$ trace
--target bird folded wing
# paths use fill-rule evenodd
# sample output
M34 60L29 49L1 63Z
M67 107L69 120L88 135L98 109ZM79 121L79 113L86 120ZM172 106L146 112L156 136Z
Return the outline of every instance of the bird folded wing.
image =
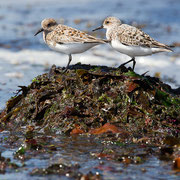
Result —
M52 32L52 34L53 38L52 38L55 42L60 44L69 43L106 43L102 40L87 34L86 33L76 29L63 25L62 25L58 27Z
M164 48L169 49L169 47L168 46L157 41L152 38L147 34L141 30L135 27L130 26L125 24L123 24L120 26L120 30L117 32L119 32L118 37L122 44L129 46L138 46L150 48Z

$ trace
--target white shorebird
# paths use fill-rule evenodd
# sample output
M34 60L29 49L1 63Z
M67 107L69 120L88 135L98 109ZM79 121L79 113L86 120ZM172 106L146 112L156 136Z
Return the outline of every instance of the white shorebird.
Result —
M44 19L41 23L42 28L38 30L35 34L35 36L41 32L43 32L43 37L44 41L50 48L54 50L68 55L69 56L69 60L67 65L65 71L67 70L72 59L72 54L76 54L84 52L89 49L97 45L101 44L106 43L105 40L100 39L87 34L84 32L65 25L59 24L54 20L54 19L50 18L48 19Z
M161 43L157 41L152 38L147 34L141 30L135 27L126 24L122 24L120 20L118 18L114 17L107 17L104 21L102 26L99 27L93 30L93 31L104 28L107 29L106 32L106 37L107 39L110 43L113 48L118 51L131 57L132 59L121 65L124 65L132 61L133 61L133 71L136 63L135 58L137 56L145 56L160 52L172 52L172 51L169 46Z

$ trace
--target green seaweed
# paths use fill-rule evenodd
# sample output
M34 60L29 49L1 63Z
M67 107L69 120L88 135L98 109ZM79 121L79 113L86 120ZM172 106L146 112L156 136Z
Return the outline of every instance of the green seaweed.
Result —
M180 117L180 101L179 96L170 94L168 87L158 79L149 76L141 75L126 69L116 69L100 66L78 65L79 69L76 64L73 69L64 74L61 68L55 68L50 78L48 74L38 75L28 87L28 91L12 98L7 106L1 115L2 128L8 125L7 120L14 125L18 129L13 129L16 131L23 125L27 126L32 123L35 123L38 127L46 132L54 132L59 131L69 135L77 126L84 132L88 132L92 129L101 127L107 122L122 128L132 135L144 136L145 132L151 131L154 129L162 131L168 127L170 132L174 133L178 136L179 129L178 125ZM155 133L150 136L156 136ZM131 137L128 141L132 141Z

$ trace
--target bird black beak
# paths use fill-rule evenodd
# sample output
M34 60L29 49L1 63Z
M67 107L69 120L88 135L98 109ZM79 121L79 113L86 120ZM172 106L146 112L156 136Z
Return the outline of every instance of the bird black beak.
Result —
M42 28L38 30L34 35L35 36L45 30Z
M103 25L101 26L96 28L91 31L93 31L100 30L98 29L103 29Z

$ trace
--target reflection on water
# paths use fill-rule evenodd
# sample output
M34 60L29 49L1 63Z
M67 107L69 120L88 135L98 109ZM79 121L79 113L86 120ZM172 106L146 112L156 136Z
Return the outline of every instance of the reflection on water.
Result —
M11 161L16 163L21 167L16 170L17 172L12 171L7 171L5 175L0 175L0 178L7 179L11 179L14 175L19 179L24 179L22 178L31 179L30 173L36 168L46 168L51 165L60 163L69 166L69 165L73 166L74 165L79 164L78 169L79 173L87 174L91 171L93 173L100 173L103 177L103 179L145 179L178 179L178 177L172 169L172 161L160 161L159 158L153 155L153 152L158 152L158 148L148 146L122 144L104 143L102 139L94 138L95 137L79 136L71 137L60 135L46 136L39 134L39 138L42 138L47 145L47 147L54 144L57 149L52 151L48 150L44 150L34 151L33 150L25 152L25 160L21 161L13 158L13 154L18 148L22 142L22 140L19 140L19 144L8 145L8 140L1 145L0 151L3 151L2 156L7 158L11 158ZM127 155L135 158L139 158L142 160L136 163L123 162L121 158ZM57 175L47 175L47 179L51 178L57 179L60 177ZM8 136L7 132L0 135L1 140ZM40 179L46 178L38 175L37 175L32 178ZM102 152L110 152L108 156L104 156ZM113 160L113 156L117 156L117 158ZM19 139L22 137L18 135Z

